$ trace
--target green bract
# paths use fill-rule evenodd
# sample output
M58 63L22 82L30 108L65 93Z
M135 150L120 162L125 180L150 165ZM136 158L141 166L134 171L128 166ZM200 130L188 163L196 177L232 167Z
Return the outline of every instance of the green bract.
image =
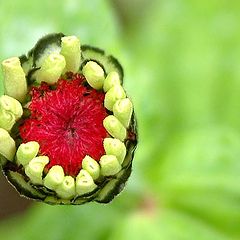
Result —
M137 133L136 122L132 103L129 99L122 85L123 81L123 70L117 59L100 49L86 45L81 46L78 38L74 36L66 36L61 33L47 35L40 39L32 50L26 55L11 58L3 61L2 66L4 80L5 94L0 97L0 163L5 175L21 195L51 204L81 204L92 201L103 203L108 203L121 191L131 173L132 162L137 142ZM102 146L105 152L98 161L87 154L82 160L81 168L76 176L67 175L62 166L57 164L47 167L51 162L50 157L41 153L41 144L36 141L22 141L19 129L22 123L31 113L28 107L31 103L30 93L34 86L39 86L43 82L53 88L60 78L69 81L67 75L76 73L83 76L86 89L94 89L102 92L104 99L102 106L107 115L103 120L102 124L106 131L107 137L103 139Z

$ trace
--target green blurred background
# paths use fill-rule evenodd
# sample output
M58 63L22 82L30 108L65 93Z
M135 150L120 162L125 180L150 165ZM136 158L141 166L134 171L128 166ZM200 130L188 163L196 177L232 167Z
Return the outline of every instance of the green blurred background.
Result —
M90 240L107 239L121 240L125 239L174 240L240 240L240 29L240 5L239 1L219 0L204 0L200 1L188 0L117 0L113 1L93 0L23 1L9 0L0 2L0 60L27 52L41 36L50 32L63 32L68 35L78 35L82 42L103 48L117 57L124 67L125 73L125 86L135 105L139 128L139 143L134 162L133 171L124 192L108 205L92 203L82 206L50 206L21 198L6 182L2 176L0 183L0 239L18 240L47 239L51 240L80 239Z

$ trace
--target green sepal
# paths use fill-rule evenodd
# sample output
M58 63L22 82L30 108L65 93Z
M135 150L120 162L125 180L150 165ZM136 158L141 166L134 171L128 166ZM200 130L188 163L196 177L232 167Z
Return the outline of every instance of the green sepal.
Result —
M52 33L54 34L49 34L45 36L38 40L38 41L34 47L30 52L29 54L32 55L33 61L33 67L40 67L44 58L48 56L51 53L55 52L60 53L61 49L61 38L65 36L63 33Z
M44 200L46 196L34 188L32 186L29 180L25 176L20 173L16 171L4 169L4 174L7 178L8 180L19 193L22 196L37 200Z
M20 61L20 62L25 74L25 76L29 76L28 75L31 70L33 66L33 60L31 56L22 55L19 57Z
M0 155L0 170L2 166L3 167L4 167L8 160L8 159L1 154Z
M119 74L121 85L123 82L123 78L124 74L123 69L121 65L116 58L111 55L107 55L104 50L100 49L101 48L92 47L88 45L82 45L81 48L83 60L82 59L81 70L85 64L89 61L93 61L97 62L100 66L102 66L107 76L110 72L115 71Z
M118 195L123 189L126 183L126 182L129 177L131 173L131 166L128 167L128 168L121 171L114 177L116 177L115 179L111 179L101 190L95 200L96 202L103 203L108 203L114 199L114 197Z

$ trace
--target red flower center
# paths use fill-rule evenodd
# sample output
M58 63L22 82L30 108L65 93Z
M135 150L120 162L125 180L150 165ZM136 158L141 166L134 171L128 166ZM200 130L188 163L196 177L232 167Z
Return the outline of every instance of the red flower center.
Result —
M26 119L20 127L20 135L24 142L33 141L37 141L40 145L40 154L48 156L50 160L47 169L54 165L61 165L67 175L76 176L81 168L81 164L84 157L88 155L97 160L104 154L103 139L108 135L103 125L103 121L107 114L106 110L103 105L104 97L104 93L93 89L87 85L84 76L77 74L70 74L69 72L67 79L59 79L55 85L51 86L43 82L40 87L32 87L30 94L32 98L29 108L31 115Z

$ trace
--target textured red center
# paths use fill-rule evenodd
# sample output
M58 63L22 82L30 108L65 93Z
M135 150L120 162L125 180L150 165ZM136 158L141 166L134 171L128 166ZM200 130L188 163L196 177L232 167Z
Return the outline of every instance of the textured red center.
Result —
M87 85L85 79L81 74L68 74L68 79L62 79L58 80L57 84L49 87L46 83L42 83L40 87L33 87L30 93L33 98L29 107L31 114L23 123L20 127L20 134L23 142L36 141L40 144L40 154L48 156L50 160L47 169L54 165L61 165L67 175L76 176L81 168L81 164L84 157L89 155L98 161L104 153L103 140L108 134L103 126L103 121L107 114L106 110L103 105L104 97L104 93L94 90Z

